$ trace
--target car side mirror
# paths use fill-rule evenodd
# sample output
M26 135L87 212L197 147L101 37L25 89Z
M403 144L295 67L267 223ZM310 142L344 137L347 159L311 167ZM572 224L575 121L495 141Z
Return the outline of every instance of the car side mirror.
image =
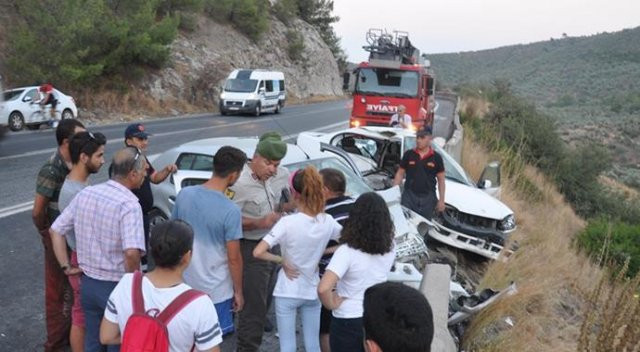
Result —
M28 96L27 96L23 98L23 102L30 102L32 101L32 97Z
M259 88L259 94L265 94L265 88Z
M348 91L350 90L350 88L351 74L348 72L344 72L343 75L343 90Z
M485 179L480 182L480 188L484 189L488 189L492 187L492 183L491 180Z

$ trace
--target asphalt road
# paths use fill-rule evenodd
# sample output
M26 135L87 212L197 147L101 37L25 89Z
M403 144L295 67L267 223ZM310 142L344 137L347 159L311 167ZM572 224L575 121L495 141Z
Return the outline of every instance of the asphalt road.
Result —
M45 336L43 278L43 251L39 237L31 221L30 211L35 189L35 178L40 167L52 153L55 146L55 137L52 130L42 130L34 132L10 133L0 142L0 221L0 276L2 280L0 287L0 351L40 351ZM347 127L349 114L346 100L300 106L289 106L279 115L264 115L259 118L244 116L225 116L205 115L145 121L146 130L155 135L150 138L149 154L159 153L188 141L219 136L256 136L273 129L285 136L293 136L299 132L316 129L320 131ZM88 126L89 130L102 132L108 138L105 160L110 160L114 152L122 146L125 123L106 126ZM265 341L263 351L276 351L277 340L271 333L269 341ZM100 173L92 177L91 182L96 183L106 180L106 166ZM232 350L231 342L225 342L225 351Z
M9 133L0 141L0 211L0 275L0 351L41 351L45 336L44 317L43 264L43 252L40 239L31 221L30 212L34 196L36 175L40 167L55 150L55 137L53 131L49 130ZM276 130L286 137L293 139L298 132L311 130L326 131L347 127L349 115L347 100L288 107L279 115L264 115L259 118L244 116L223 116L207 114L145 121L146 130L153 134L150 140L148 154L156 154L186 142L198 139L225 136L257 136L267 131ZM108 140L105 159L110 160L114 152L123 146L123 133L127 124L120 124L97 126L87 126L89 130L104 133ZM272 334L266 334L261 351L277 351L277 338ZM103 167L100 173L91 177L91 183L105 182L107 168ZM445 103L438 108L437 115L450 116L446 111L454 109ZM223 351L233 351L234 336L223 343ZM300 351L303 344L299 341Z

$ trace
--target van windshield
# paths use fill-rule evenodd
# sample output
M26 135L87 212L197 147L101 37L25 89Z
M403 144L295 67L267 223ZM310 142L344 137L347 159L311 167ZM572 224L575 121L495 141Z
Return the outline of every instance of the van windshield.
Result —
M254 92L256 88L258 81L249 79L228 79L225 84L224 90L227 92Z

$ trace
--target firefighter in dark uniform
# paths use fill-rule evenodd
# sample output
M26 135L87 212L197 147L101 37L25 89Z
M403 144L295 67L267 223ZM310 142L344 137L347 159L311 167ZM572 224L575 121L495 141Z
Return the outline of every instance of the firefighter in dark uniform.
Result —
M430 126L426 126L416 132L416 148L405 152L401 161L400 166L394 178L394 185L400 185L406 176L403 194L402 192L401 204L405 206L428 219L432 219L435 210L442 213L445 209L445 173L443 159L431 146L432 140L432 130ZM438 196L436 196L436 183L438 187Z

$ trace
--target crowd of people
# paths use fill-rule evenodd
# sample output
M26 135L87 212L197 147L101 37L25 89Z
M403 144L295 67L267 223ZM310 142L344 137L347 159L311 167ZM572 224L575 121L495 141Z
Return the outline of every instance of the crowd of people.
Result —
M154 350L187 351L219 351L223 340L235 333L238 351L259 351L265 329L269 329L268 311L273 303L281 352L296 352L296 315L300 313L305 351L429 351L433 334L432 312L422 293L401 284L385 282L394 261L394 227L386 202L374 192L362 194L356 200L346 193L346 178L339 169L316 169L313 165L291 172L280 164L287 151L287 145L276 132L264 133L251 156L232 146L223 146L214 153L211 178L201 185L186 187L177 195L170 219L150 229L149 212L154 202L149 183L160 183L177 170L176 165L166 165L157 172L145 155L149 135L142 124L132 124L125 129L125 146L116 151L110 164L108 181L90 186L90 179L104 164L106 137L98 132L88 132L78 120L65 119L56 127L57 151L43 166L38 175L33 220L42 237L45 255L46 351L60 351L70 344L72 351L127 351ZM417 203L423 212L441 210L445 203L429 198L424 204L422 194L433 189L443 174L441 158L422 147L427 132L419 132L419 145L414 155L404 155L396 181L406 176L413 193L402 201ZM425 187L415 180L429 176L435 179ZM444 187L440 188L440 199L444 199Z

